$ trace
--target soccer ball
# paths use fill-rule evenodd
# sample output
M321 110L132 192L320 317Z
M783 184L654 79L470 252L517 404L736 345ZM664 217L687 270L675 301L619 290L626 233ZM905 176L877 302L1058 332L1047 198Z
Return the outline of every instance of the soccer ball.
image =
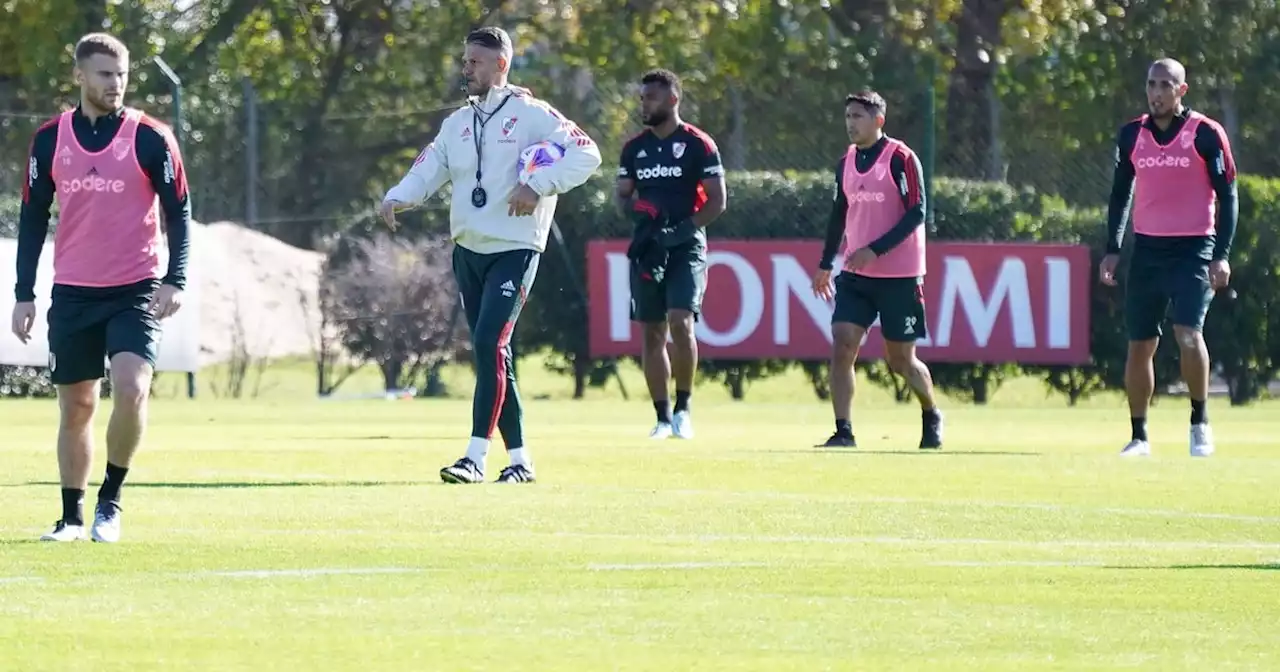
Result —
M540 141L528 147L521 152L518 163L518 180L520 184L526 184L532 175L536 172L552 165L563 157L565 153L565 147L549 141Z

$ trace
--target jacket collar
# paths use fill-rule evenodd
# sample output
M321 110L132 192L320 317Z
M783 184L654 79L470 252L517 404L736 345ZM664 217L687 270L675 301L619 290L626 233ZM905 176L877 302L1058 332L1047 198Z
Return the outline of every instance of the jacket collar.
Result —
M491 112L506 99L513 95L517 95L524 90L519 87L514 87L509 84L492 87L486 94L479 96L469 96L467 101L473 105L477 105L484 111Z

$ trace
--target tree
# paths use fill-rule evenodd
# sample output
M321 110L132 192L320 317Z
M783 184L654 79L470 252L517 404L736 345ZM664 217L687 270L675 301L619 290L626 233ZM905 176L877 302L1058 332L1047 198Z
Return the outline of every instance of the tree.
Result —
M450 272L451 244L445 239L404 240L380 234L370 240L356 240L347 263L333 263L341 257L332 257L326 262L322 279L324 286L322 306L327 323L333 325L345 350L353 357L376 364L382 373L386 390L404 389L419 384L431 368L451 356L458 341L458 321L453 317L458 294Z

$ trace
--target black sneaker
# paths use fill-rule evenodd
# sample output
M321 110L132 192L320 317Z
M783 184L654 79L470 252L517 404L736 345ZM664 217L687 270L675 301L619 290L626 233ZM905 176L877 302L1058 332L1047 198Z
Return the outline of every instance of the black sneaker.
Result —
M922 419L922 437L919 446L920 449L925 449L932 450L941 449L943 444L943 428L944 422L942 412L935 412L931 417L927 416Z
M501 483L534 483L536 479L533 471L523 465L517 464L512 464L502 470L496 482Z
M484 475L479 466L467 457L463 457L451 465L444 468L440 471L441 478L445 483L462 484L480 483L484 481Z
M855 437L851 434L846 434L842 432L835 432L824 443L817 446L823 448L857 448Z

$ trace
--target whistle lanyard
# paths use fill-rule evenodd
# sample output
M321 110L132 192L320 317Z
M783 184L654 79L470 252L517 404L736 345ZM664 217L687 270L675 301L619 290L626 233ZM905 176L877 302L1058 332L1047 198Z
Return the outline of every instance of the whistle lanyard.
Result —
M482 175L482 152L484 132L489 120L491 120L515 94L509 94L496 106L492 112L485 114L476 102L471 102L473 113L473 140L477 156L477 163L475 176L476 186L471 194L474 207L481 208L487 203L487 194L481 185Z

